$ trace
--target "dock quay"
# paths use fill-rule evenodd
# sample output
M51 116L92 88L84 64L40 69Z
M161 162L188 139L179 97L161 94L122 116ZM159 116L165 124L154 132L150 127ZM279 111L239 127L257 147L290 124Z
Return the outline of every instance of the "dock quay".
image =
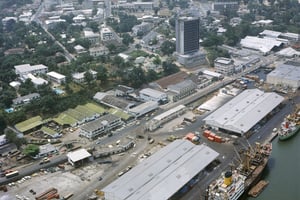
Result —
M260 181L253 187L252 187L248 193L249 196L253 197L257 197L269 183L268 181L262 180Z
M271 142L278 136L278 132L272 132L271 134L266 141L267 142Z

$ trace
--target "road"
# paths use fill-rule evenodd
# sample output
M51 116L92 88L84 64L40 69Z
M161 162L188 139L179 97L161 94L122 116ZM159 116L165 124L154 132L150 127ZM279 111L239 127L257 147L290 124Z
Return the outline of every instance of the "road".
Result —
M44 2L41 2L41 3L35 14L32 16L31 21L33 21L39 24L40 24L43 29L50 37L55 43L63 49L65 58L70 62L72 60L76 60L76 57L69 53L69 51L58 41L56 39L47 29L44 23L39 20L39 18L41 14L44 10Z

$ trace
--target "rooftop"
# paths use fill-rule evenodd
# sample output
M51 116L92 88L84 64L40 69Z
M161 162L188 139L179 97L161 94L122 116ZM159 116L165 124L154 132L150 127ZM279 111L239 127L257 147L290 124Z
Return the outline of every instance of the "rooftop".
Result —
M285 63L276 67L275 70L274 70L267 75L268 76L275 76L279 78L282 78L290 80L300 81L300 66L295 65L286 63Z
M14 66L15 70L16 70L20 73L30 72L35 70L48 69L48 67L42 64L37 65L23 64L22 65L18 65Z
M91 156L91 155L87 150L83 149L78 149L80 150L73 151L68 153L67 156L72 162L76 162L82 160Z
M249 89L244 91L240 94L228 102L208 116L204 120L207 124L228 130L236 133L243 134L250 130L254 125L258 122L270 112L281 103L284 99L283 97L273 92L269 93L266 93L258 89Z
M144 88L146 89L142 89L139 93L141 94L145 94L152 97L159 97L163 95L165 95L165 93L160 91L149 88Z
M67 77L63 75L53 71L50 72L48 72L47 75L50 76L54 77L58 79L63 79Z
M29 118L29 119L22 122L18 123L15 125L16 129L20 131L21 132L25 132L42 124L43 124L42 118L40 116L36 116L36 117Z
M121 199L125 200L138 200L142 199L147 200L163 200L168 199L217 157L219 154L207 146L203 145L196 145L186 140L176 140L160 150L146 159L119 178L104 188L105 198L109 200L113 199L117 200Z
M93 131L105 126L106 126L112 122L120 118L116 116L111 114L106 114L108 115L105 115L95 120L85 124L86 125L81 126L81 129L83 129L89 132L93 132Z

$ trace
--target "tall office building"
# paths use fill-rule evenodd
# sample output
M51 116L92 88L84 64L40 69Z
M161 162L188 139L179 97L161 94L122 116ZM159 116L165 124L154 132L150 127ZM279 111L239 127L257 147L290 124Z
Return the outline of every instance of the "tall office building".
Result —
M176 20L176 52L184 55L196 52L199 50L199 18L185 17L183 17Z
M176 49L177 61L183 65L184 65L188 67L197 65L201 64L205 62L205 54L201 53L199 50L200 45L199 44L199 28L200 20L199 18L191 17L181 17L176 20Z

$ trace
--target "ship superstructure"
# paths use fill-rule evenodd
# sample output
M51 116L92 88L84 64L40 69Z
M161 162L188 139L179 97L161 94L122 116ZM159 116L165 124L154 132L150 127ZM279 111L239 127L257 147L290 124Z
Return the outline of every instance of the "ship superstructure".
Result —
M250 148L242 151L240 156L241 162L235 170L228 171L224 173L222 173L220 177L209 185L207 193L208 200L236 200L240 198L240 197L260 180L261 176L263 170L267 164L270 155L272 150L272 144L268 143L264 145L259 144L261 143L257 143L254 149Z

